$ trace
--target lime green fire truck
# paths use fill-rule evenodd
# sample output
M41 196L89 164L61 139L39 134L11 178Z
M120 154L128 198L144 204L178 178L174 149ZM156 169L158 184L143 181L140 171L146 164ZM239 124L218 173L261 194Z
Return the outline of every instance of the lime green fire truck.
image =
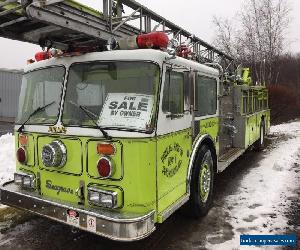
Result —
M240 67L231 70L233 63L231 58L198 38L134 1L103 1L103 14L71 1L53 1L0 1L1 10L0 14L1 28L0 36L41 45L45 50L36 54L34 60L30 60L24 72L15 129L16 151L16 171L13 181L1 186L1 203L28 211L114 240L127 241L139 240L151 234L155 229L156 224L163 223L170 215L184 205L188 214L196 218L206 215L212 205L216 173L224 170L250 147L261 149L270 126L270 113L268 107L268 94L265 86L252 83L249 69ZM134 9L132 14L121 18L123 6ZM140 19L140 28L127 23L133 19ZM152 28L153 22L158 24Z

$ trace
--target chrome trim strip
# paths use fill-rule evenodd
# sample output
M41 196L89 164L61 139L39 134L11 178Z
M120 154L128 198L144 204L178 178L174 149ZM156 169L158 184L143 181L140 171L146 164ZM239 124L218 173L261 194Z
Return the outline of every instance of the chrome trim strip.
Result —
M73 210L79 213L79 226L75 226L81 229L113 240L122 241L133 241L142 239L150 235L155 230L154 219L155 210L145 214L126 214L118 212L105 210L100 208L94 209L85 209L84 206L77 206L65 203L63 204L53 200L44 199L39 195L35 193L20 189L19 187L12 182L9 182L0 187L0 199L3 204L26 210L68 225L67 220L67 210ZM89 231L87 227L87 216L95 217L96 221L96 231Z
M196 138L192 146L193 151L192 151L189 163L187 177L187 192L189 196L190 194L190 187L191 177L192 169L196 156L198 149L203 141L203 140L208 138L209 139L214 143L214 141L210 135L206 134L204 135L203 135L198 138Z
M162 220L162 222L166 220L169 217L177 210L187 202L188 202L190 196L189 194L185 194L185 195L170 206L160 214L157 216L161 216Z
M27 124L24 129L24 133L38 133L48 135L68 136L80 136L93 137L101 139L105 139L100 131L97 129L82 127L70 127L66 126L65 128L67 132L63 134L49 132L49 126L53 126L51 125L31 125ZM155 133L149 134L144 133L140 132L134 132L128 131L114 130L106 129L110 136L114 138L153 138L155 135ZM19 128L21 126L16 124L14 128L16 132Z

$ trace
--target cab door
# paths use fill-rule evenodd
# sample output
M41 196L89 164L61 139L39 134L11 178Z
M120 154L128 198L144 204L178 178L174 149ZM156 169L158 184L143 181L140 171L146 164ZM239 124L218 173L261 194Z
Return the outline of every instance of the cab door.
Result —
M190 110L190 90L191 82L189 79L189 74L183 71L167 68L164 75L165 76L162 85L159 112L157 127L157 191L158 209L159 219L163 211L173 204L187 192L186 183L187 170L192 143L192 131L191 126L192 116Z

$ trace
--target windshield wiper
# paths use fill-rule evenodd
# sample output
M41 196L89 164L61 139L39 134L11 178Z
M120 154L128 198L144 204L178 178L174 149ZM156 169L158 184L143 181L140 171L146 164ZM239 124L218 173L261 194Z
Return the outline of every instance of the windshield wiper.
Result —
M92 121L95 125L97 129L98 128L106 139L111 141L112 137L108 135L108 134L103 128L99 126L95 120L98 116L99 115L97 115L91 111L86 107L81 105L79 105L71 101L68 102L75 106L80 108ZM93 115L94 117L94 118L92 117Z
M91 114L95 117L97 117L97 115L96 115L87 108L85 106L79 105L79 108L84 111L84 112L92 121L95 125L102 133L107 140L111 140L112 138L112 137L108 135L108 134L103 128L99 126L95 120L96 119L92 117Z
M96 115L87 108L85 106L79 105L79 108L84 111L84 112L92 121L95 125L102 133L107 140L111 140L112 138L112 137L108 135L108 134L104 129L99 126L95 120L96 119L92 117L91 114L95 117L97 117L97 115Z
M55 103L55 101L52 102L41 107L39 107L30 114L26 121L22 123L22 124L17 131L19 132L19 133L23 131L24 129L25 124L30 120L30 118L41 111L45 110L48 107Z

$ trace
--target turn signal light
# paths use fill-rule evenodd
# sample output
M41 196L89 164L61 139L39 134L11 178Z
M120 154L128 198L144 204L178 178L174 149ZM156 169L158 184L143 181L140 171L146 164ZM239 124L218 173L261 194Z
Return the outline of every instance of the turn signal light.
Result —
M108 178L112 176L113 172L113 167L111 161L107 157L103 157L98 161L97 165L97 169L99 174L102 178Z
M115 146L113 144L105 143L101 143L97 145L97 150L98 154L107 155L114 155L116 150L115 151Z
M23 134L19 135L19 144L22 146L26 146L28 143L28 137L25 135L21 135Z
M27 160L27 152L25 148L24 147L20 147L20 149L19 147L16 153L16 157L20 164L26 164Z

